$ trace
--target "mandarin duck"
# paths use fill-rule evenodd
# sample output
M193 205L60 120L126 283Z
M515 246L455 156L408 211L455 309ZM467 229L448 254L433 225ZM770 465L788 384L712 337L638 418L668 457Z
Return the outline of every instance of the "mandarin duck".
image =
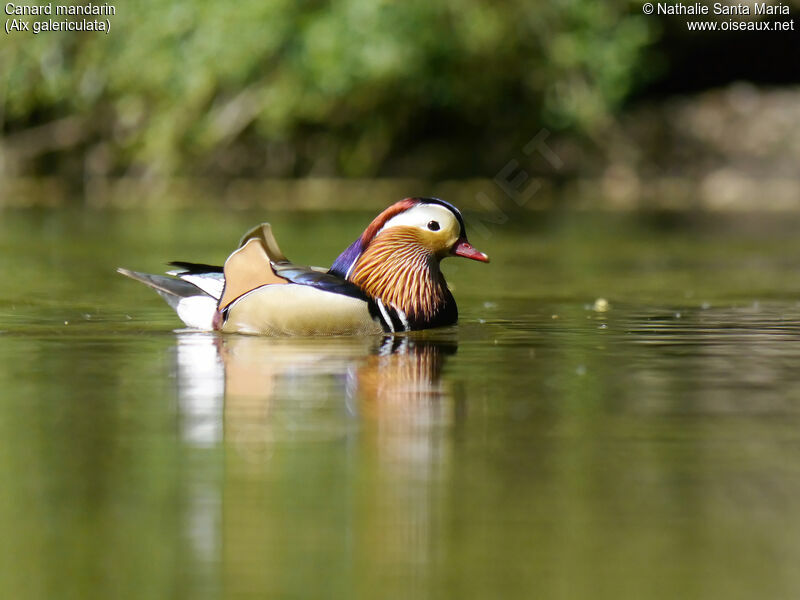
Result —
M247 233L222 267L186 262L172 262L166 276L141 273L120 268L118 272L152 287L165 299L187 326L198 329L265 335L336 335L392 333L451 325L458 320L457 306L440 269L440 261L449 256L459 256L483 262L489 262L488 256L472 247L467 238L462 214L453 204L435 198L407 198L392 205L377 216L366 229L334 262L328 270L298 265L289 261L281 251L268 224L262 224Z

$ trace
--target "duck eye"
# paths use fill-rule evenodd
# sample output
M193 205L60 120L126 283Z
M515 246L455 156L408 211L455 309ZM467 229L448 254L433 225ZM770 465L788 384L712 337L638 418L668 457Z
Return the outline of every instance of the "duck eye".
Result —
M432 231L437 231L441 228L438 222L434 220L431 220L427 225L428 229Z

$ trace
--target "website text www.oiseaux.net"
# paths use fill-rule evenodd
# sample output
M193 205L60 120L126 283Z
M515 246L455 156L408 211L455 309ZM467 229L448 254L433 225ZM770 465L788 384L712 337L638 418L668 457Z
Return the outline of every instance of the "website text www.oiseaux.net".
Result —
M648 15L657 15L697 17L709 16L713 18L702 20L687 20L686 24L688 31L758 31L781 32L795 31L795 18L790 18L783 20L768 20L778 16L790 16L789 5L779 3L773 4L758 2L751 4L732 4L717 2L712 4L673 2L662 2L654 3L648 2L643 5L642 11Z

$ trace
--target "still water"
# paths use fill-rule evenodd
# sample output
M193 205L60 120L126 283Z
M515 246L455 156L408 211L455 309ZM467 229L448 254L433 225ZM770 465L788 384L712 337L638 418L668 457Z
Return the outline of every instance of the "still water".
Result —
M220 263L244 231L268 215L207 210L134 212L0 211L0 597L17 599L200 598L794 598L800 596L800 243L797 218L782 216L529 214L473 231L472 243L493 257L489 265L449 259L444 266L463 315L459 326L397 338L269 339L188 332L151 290L113 273L118 266L159 273L167 259ZM361 231L372 214L279 212L268 216L285 252L296 261L325 265Z

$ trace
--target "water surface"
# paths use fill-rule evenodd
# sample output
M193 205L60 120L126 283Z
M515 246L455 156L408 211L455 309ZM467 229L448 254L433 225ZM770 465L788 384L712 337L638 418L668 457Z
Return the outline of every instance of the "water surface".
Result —
M0 532L0 598L793 598L800 594L800 310L800 245L798 219L784 216L618 215L559 213L518 215L504 226L474 227L473 244L493 256L491 265L449 259L444 266L463 315L459 326L396 338L268 339L187 332L153 292L113 273L117 265L157 273L169 259L221 262L245 230L266 217L263 213L214 211L88 212L61 210L0 212ZM280 212L269 216L285 252L297 261L326 265L360 233L372 214Z

